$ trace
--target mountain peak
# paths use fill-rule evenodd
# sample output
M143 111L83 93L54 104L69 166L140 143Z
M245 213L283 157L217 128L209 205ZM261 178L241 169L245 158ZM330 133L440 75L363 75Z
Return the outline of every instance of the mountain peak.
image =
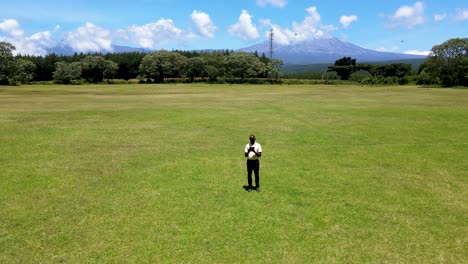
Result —
M344 57L351 57L356 59L360 62L368 62L385 61L409 59L424 58L425 56L412 55L406 54L385 52L381 52L363 48L359 46L328 34L302 40L299 38L295 41L290 41L289 44L280 41L274 44L274 58L282 59L285 64L305 64L332 63L338 59ZM251 52L258 51L256 52L268 54L270 50L269 41L265 41L246 48L240 49L240 51Z

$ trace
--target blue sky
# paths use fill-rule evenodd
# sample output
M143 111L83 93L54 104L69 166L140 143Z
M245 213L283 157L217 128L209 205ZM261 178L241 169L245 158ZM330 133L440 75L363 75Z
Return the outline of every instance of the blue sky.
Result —
M181 0L135 0L131 1L83 0L56 1L18 0L12 1L0 0L0 41L7 41L16 45L18 53L45 54L45 48L62 43L69 45L77 51L109 51L114 44L153 49L238 49L266 40L266 33L271 27L275 30L277 44L286 44L320 37L326 35L332 35L363 47L381 51L402 52L418 54L425 54L435 45L456 37L468 37L468 2L456 0L404 1L399 0L383 1L357 0L353 1L335 0L322 1L286 0L195 1Z

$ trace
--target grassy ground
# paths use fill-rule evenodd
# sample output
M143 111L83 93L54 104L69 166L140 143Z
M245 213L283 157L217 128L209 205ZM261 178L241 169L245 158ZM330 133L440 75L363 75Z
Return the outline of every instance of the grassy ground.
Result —
M75 262L159 262L227 263L231 262L286 263L364 263L467 263L468 256L468 91L410 87L201 85L36 86L0 87L0 263ZM255 133L264 153L261 163L262 191L249 193L241 189L246 182L243 149L250 133Z

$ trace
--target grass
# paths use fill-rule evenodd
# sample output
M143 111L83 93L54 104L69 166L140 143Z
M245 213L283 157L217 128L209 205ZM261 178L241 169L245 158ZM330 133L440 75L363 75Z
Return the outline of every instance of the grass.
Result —
M410 87L214 85L194 84L190 85L38 86L0 87L0 263L160 262L225 263L466 263L468 258L468 90L428 89ZM247 182L243 149L250 133L255 133L264 150L261 165L261 193L247 193L241 188Z

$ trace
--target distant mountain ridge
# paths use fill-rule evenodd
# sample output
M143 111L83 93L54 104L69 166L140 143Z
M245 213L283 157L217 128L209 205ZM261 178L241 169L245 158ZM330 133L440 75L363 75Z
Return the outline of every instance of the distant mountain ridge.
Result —
M283 60L284 64L295 65L330 64L343 57L350 57L357 59L358 63L371 62L399 61L403 60L423 59L427 56L404 54L400 53L382 52L363 48L359 46L337 38L330 35L330 36L304 41L286 45L274 44L274 57ZM152 50L141 48L128 47L126 46L112 45L112 51L92 51L83 53L91 53L100 52L104 54L109 53L141 52L145 53L152 52ZM46 50L48 54L54 53L58 55L72 55L78 52L68 45L62 43L54 47ZM265 56L269 54L270 47L268 40L255 45L237 50L237 51L265 53ZM215 49L210 51L216 51Z
M331 63L343 57L351 57L355 59L359 62L373 62L392 61L412 59L421 59L427 57L425 56L386 52L381 52L364 48L332 36L328 37L318 38L287 45L282 45L278 44L274 45L274 58L282 59L285 64L294 64L299 65L316 64ZM239 51L264 53L268 56L270 48L268 40L258 44L245 48L239 50Z
M151 52L151 50L142 48L137 48L125 46L115 45L111 46L112 50L110 51L94 51L82 52L85 53L104 53L102 54L111 53L117 53L136 52L142 52L144 53ZM47 54L54 54L59 55L70 56L76 53L80 53L80 51L77 51L68 45L60 44L54 47L46 49Z

